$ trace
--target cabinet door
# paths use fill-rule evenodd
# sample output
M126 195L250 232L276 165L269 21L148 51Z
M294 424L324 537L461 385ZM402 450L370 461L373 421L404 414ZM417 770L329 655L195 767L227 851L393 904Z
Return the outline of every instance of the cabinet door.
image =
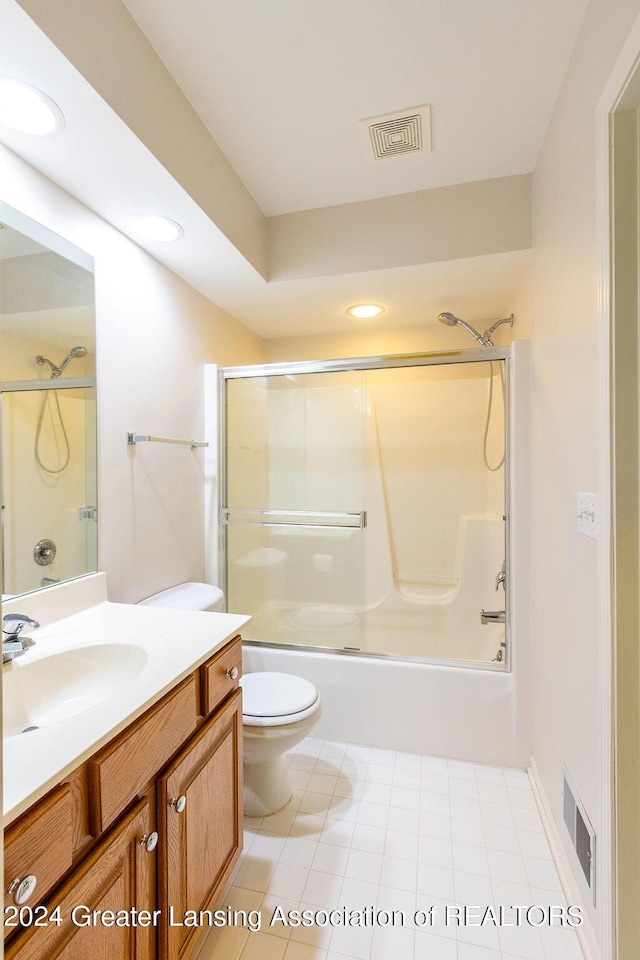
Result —
M159 943L161 960L185 960L197 943L205 923L179 926L193 918L189 911L198 912L211 907L240 852L242 839L242 730L241 691L238 690L198 733L158 780L158 817L160 837L159 878L159 904L162 910Z
M5 951L5 960L155 960L156 929L152 926L108 926L101 923L102 911L123 911L132 917L132 907L139 918L141 910L148 910L152 920L155 903L155 852L148 853L140 838L153 831L152 808L147 800L141 800L59 889L47 898L46 905L50 911L59 906L62 925L31 926L12 941ZM93 915L93 911L101 911L90 924L84 925L87 915Z

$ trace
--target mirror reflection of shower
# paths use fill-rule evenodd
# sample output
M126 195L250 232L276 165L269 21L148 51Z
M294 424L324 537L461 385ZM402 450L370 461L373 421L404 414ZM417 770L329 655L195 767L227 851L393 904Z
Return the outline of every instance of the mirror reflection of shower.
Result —
M496 329L505 324L514 325L514 315L498 320L484 331L481 335L473 326L449 312L443 312L438 315L438 321L447 326L459 326L466 330L480 345L491 347L495 346L492 335ZM493 362L490 362L489 389L486 417L483 440L483 457L486 468L491 472L495 472L501 468L505 461L506 449L503 448L502 454L497 464L493 465L489 463L487 450L493 400ZM499 369L501 384L503 414L506 414L506 395L503 369L501 364Z
M35 358L38 365L42 366L48 364L52 371L50 377L52 379L60 377L71 360L76 359L84 358L88 352L86 347L82 346L74 346L65 357L58 367L53 362L41 355L39 355Z
M34 454L37 465L46 473L52 475L59 475L69 466L70 456L70 445L61 409L57 390L47 390L43 392L36 430L34 446ZM43 461L40 454L40 447L43 425L47 409L49 412L52 432L55 439L59 435L62 441L62 464L56 467L47 466ZM84 358L88 352L85 346L74 346L59 365L55 365L52 361L41 355L36 356L36 363L40 366L48 365L51 369L50 379L56 379L60 377L71 360ZM50 394L54 394L55 410L50 407Z

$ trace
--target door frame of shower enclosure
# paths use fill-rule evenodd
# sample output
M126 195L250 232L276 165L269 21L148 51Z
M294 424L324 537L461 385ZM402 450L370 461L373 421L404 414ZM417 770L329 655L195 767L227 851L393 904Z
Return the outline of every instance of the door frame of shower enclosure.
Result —
M227 525L222 522L223 512L228 509L226 385L229 380L277 376L391 369L498 361L504 361L505 391L505 479L504 483L505 561L508 574L512 571L512 486L511 479L512 425L511 411L512 401L512 375L511 364L514 358L513 346L487 347L433 352L306 361L293 361L219 368L218 373L218 569L224 596L228 599L227 542ZM283 642L243 640L247 645L380 659L508 673L513 671L512 576L507 575L505 594L505 659L503 663L405 656L367 651L356 651L323 646L292 644Z

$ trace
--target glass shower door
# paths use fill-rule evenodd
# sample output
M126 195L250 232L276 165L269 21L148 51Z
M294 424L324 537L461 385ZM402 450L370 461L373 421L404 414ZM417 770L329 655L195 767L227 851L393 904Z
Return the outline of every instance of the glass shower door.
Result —
M505 410L505 372L499 360L369 370L366 374L367 398L367 446L368 584L367 645L369 652L453 662L505 664L506 623L482 615L483 610L498 614L506 621Z
M226 585L229 612L251 613L253 620L243 633L247 640L355 650L365 650L366 567L365 558L366 515L365 510L365 384L362 370L229 379L225 381L225 465L221 517L225 543Z

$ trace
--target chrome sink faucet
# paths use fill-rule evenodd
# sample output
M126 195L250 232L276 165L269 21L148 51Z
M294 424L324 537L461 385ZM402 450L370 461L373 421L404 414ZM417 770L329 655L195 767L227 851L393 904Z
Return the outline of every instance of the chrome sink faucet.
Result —
M24 654L28 648L35 645L35 641L30 637L22 635L22 631L27 625L35 629L40 626L39 622L25 615L17 614L8 614L3 617L2 640L2 659L3 663L7 662Z

